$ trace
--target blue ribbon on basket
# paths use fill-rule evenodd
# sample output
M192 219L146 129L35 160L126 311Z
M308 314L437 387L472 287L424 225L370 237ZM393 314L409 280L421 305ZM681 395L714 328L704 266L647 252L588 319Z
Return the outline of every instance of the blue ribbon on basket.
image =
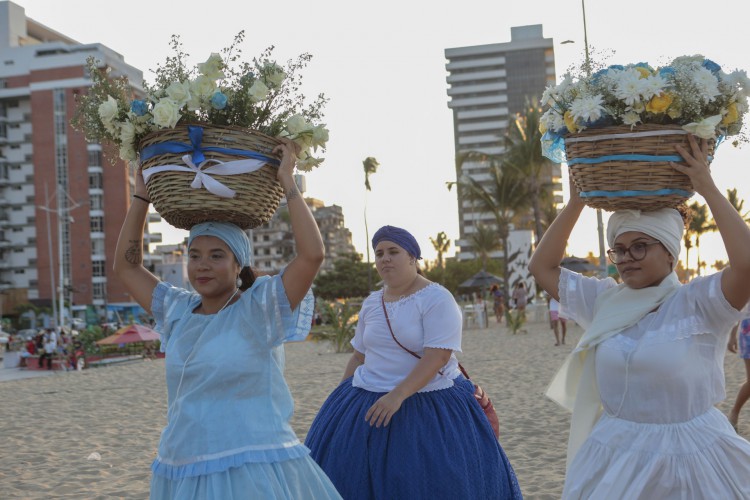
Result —
M174 141L167 141L150 145L144 148L140 153L141 161L145 161L155 156L162 154L179 154L191 152L193 163L200 164L206 160L204 152L215 152L240 156L263 161L266 163L276 166L280 166L280 161L277 159L258 152L239 149L215 147L202 147L203 131L203 127L190 125L188 127L188 135L190 140L190 144Z
M140 156L142 162L161 154L176 154L187 153L182 156L183 165L172 164L168 165L160 165L143 170L144 182L148 183L151 176L162 172L171 171L195 173L195 177L191 184L192 188L197 189L204 187L211 193L224 198L233 198L236 192L215 179L211 175L236 175L255 172L267 164L279 166L281 161L258 152L232 148L210 147L203 147L201 143L203 138L203 127L197 126L188 126L188 135L190 139L190 144L174 141L167 141L150 145L141 150ZM216 159L206 159L204 152L215 152L245 157L243 159L226 162Z
M603 191L600 190L580 192L579 194L581 198L601 197L625 197L648 196L658 196L677 195L688 198L692 196L692 192L679 189L661 189L652 191L640 190Z

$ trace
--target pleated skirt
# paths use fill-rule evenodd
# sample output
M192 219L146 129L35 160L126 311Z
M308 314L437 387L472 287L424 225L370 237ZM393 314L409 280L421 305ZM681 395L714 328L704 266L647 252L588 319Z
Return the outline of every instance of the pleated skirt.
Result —
M326 400L311 427L305 443L311 450L311 456L326 473L345 500L440 499L518 499L522 497L515 474L486 417L473 396L474 386L469 380L459 376L451 388L415 394L405 400L387 427L373 428L365 420L366 411L384 394L353 387L350 378L342 382Z
M278 462L266 463L251 462L219 472L197 476L172 479L157 475L152 475L150 500L237 500L241 499L286 500L314 500L341 499L334 486L321 469L308 454L302 457Z

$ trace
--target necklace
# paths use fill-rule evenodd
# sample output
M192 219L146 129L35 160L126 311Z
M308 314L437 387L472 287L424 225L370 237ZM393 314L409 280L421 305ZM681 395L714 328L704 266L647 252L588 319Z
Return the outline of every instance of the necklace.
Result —
M231 301L237 294L240 291L239 288L236 288L235 292L234 292L223 306L216 314L220 313L222 311L228 306Z

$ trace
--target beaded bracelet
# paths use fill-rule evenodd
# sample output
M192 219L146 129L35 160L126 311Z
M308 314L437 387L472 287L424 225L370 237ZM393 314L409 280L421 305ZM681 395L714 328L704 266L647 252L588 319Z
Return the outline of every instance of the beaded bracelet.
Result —
M141 200L149 204L152 202L148 199L143 197L136 194L132 196L134 197L132 198L136 198Z

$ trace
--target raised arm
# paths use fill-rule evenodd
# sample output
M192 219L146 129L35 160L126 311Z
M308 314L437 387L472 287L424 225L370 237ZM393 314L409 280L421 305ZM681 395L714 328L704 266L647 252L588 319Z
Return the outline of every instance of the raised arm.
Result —
M296 160L296 146L291 140L282 139L283 143L275 148L274 152L282 154L282 161L278 171L277 178L285 192L297 253L295 257L287 267L282 278L288 299L292 309L296 308L310 288L317 273L324 260L325 250L319 230L310 210L298 189L293 177L293 172Z
M585 205L581 199L571 179L570 183L571 197L568 203L545 232L529 263L529 270L534 276L536 283L542 287L550 296L559 301L559 293L560 263L564 256L569 237Z
M727 252L729 266L722 271L721 284L723 293L728 302L736 309L742 309L750 297L750 232L750 228L716 186L710 174L710 167L707 160L708 145L706 140L698 141L693 135L689 136L690 151L680 146L674 147L685 161L681 163L670 163L675 169L689 176L696 192L703 196L713 216Z
M133 298L139 304L150 314L153 290L160 281L143 266L143 238L145 223L149 207L148 194L140 171L136 174L135 193L121 230L116 247L114 263L114 272Z

